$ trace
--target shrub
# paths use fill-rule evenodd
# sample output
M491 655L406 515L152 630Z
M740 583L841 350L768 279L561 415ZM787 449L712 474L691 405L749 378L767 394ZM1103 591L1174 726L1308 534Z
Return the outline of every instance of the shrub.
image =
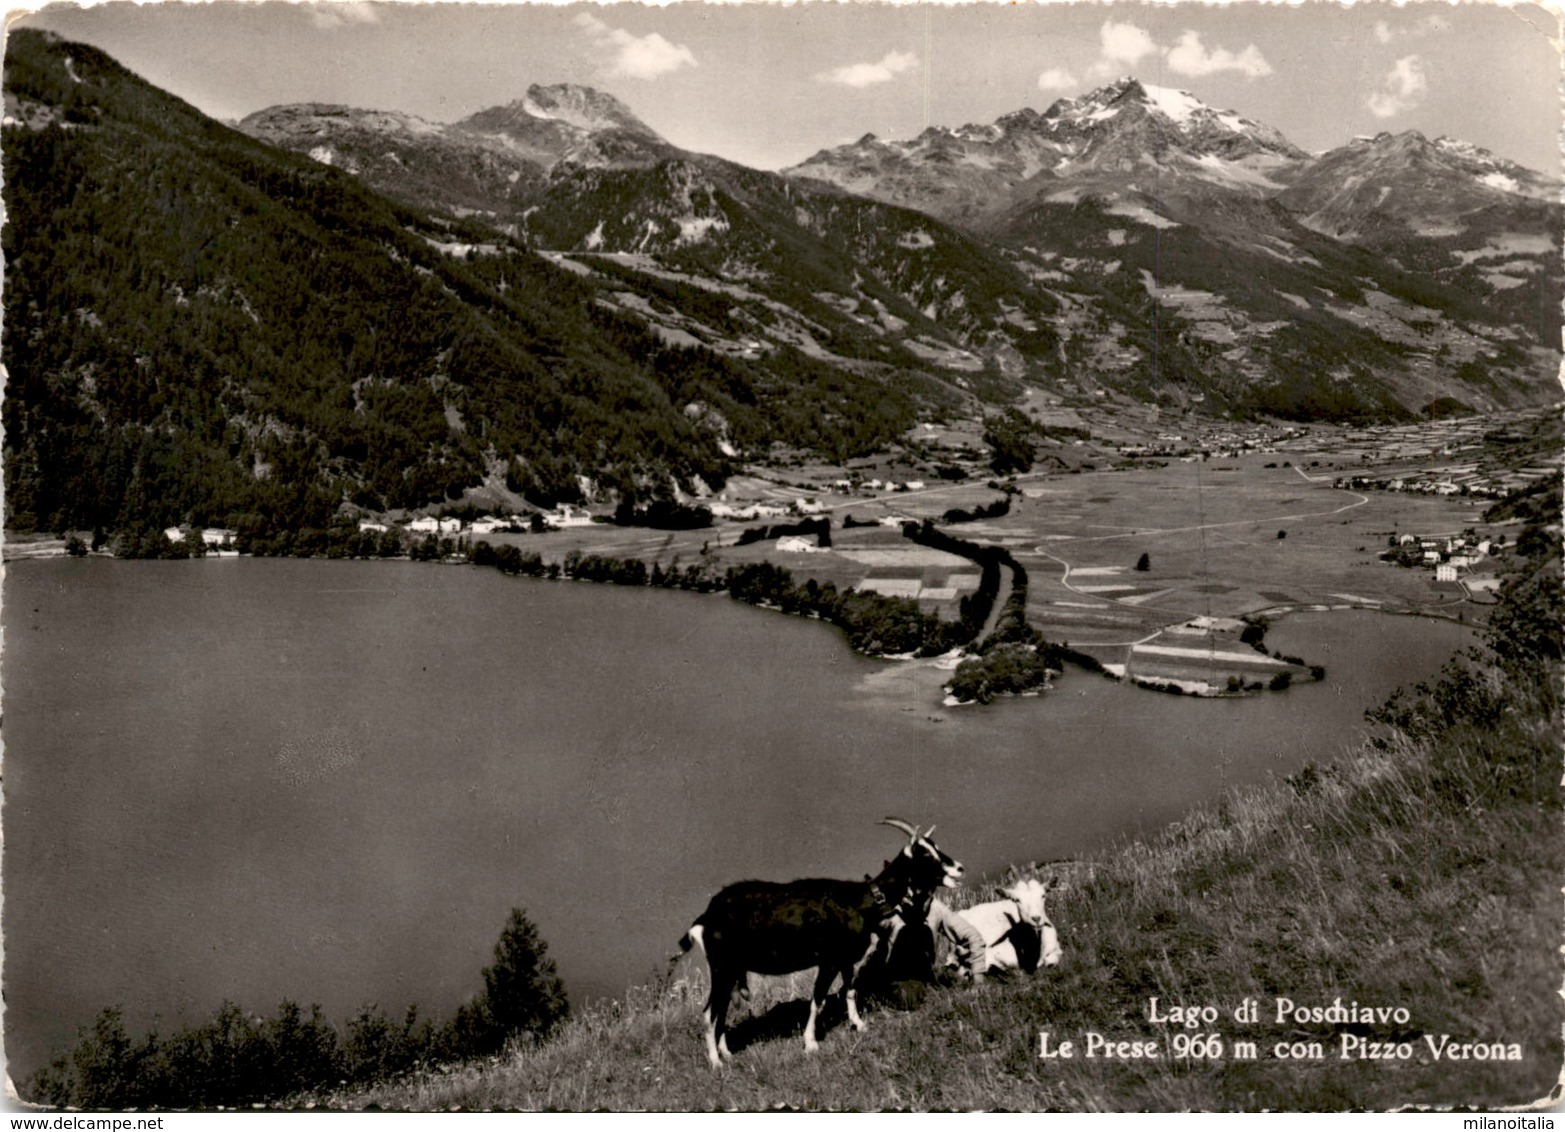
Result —
M210 1019L163 1039L155 1030L135 1040L128 1035L119 1008L103 1009L91 1027L83 1027L70 1051L57 1053L23 1090L26 1100L55 1106L105 1110L158 1107L203 1108L260 1104L352 1081L379 1080L431 1060L470 1058L496 1053L514 1038L538 1041L550 1036L570 1013L567 995L542 938L521 909L514 909L494 951L495 963L483 970L484 990L441 1028L420 1019L411 1007L400 1022L391 1021L377 1008L367 1007L347 1023L343 1039L314 1006L307 1012L285 1000L271 1019L251 1014L226 1000Z
M1046 656L1039 650L1028 645L1012 643L987 649L982 656L964 659L958 666L948 688L949 693L960 702L990 703L996 695L1017 694L1044 686L1051 672Z

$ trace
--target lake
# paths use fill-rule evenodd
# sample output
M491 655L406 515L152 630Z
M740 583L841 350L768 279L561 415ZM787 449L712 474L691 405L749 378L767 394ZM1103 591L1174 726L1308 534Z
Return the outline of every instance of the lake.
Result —
M4 578L4 914L6 1043L13 1076L25 1077L105 1005L122 1005L132 1031L202 1020L225 998L269 1014L283 998L320 1005L337 1021L368 1003L443 1014L474 993L511 906L523 906L539 927L575 1000L614 994L663 970L677 940L717 887L742 877L863 876L900 846L900 835L875 823L886 814L939 827L938 841L977 874L1015 862L1067 857L1175 819L1194 802L1337 755L1359 730L1363 711L1403 682L1427 677L1471 635L1448 621L1345 612L1298 615L1276 625L1267 644L1328 666L1328 680L1250 699L1199 700L1149 693L1072 669L1049 696L945 709L934 668L858 657L830 626L742 606L724 597L508 578L492 570L424 564L242 559L177 563L91 559L11 563Z

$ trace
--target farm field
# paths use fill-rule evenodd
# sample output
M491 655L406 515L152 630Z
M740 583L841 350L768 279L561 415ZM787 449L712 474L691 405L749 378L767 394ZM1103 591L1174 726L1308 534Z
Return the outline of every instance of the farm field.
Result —
M1237 641L1243 615L1277 616L1293 610L1356 607L1482 621L1484 609L1459 586L1434 584L1430 570L1393 567L1377 558L1392 537L1450 535L1481 524L1483 500L1333 488L1339 474L1326 437L1319 452L1249 453L1215 459L1160 462L1072 474L1031 474L1017 477L1008 515L948 527L962 539L1008 547L1029 574L1028 617L1050 640L1078 648L1119 672L1153 680L1199 682L1239 675L1245 683L1268 680L1276 667ZM895 525L842 527L843 520L938 520L950 508L972 509L1003 498L985 483L970 481L880 494L819 492L810 496L833 521L832 547L810 552L779 552L776 539L736 545L744 529L789 519L722 522L704 530L665 532L598 524L539 535L494 536L558 562L572 551L687 565L706 560L717 570L769 560L798 577L917 599L925 609L954 618L957 602L977 584L979 569L963 558L909 543ZM781 500L801 489L753 475L730 486L730 497Z

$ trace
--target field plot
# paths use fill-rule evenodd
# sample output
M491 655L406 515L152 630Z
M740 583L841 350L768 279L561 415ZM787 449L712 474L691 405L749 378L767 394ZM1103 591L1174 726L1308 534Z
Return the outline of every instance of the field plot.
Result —
M1037 486L1029 482L1007 516L983 523L992 540L1010 545L1030 575L1028 618L1047 635L1142 674L1171 676L1193 658L1139 651L1132 659L1129 647L1138 642L1176 643L1162 636L1183 625L1178 644L1190 643L1192 617L1229 618L1265 610L1353 605L1385 609L1435 609L1456 604L1462 595L1435 588L1429 571L1395 568L1377 559L1394 536L1455 533L1478 522L1479 509L1466 500L1346 491L1331 487L1332 474L1278 466L1274 458L1245 454L1216 466L1195 462L1051 478ZM1242 665L1232 673L1247 681L1258 679L1255 665Z
M1186 679L1192 658L1131 647L1152 644L1191 645L1194 618L1232 618L1249 613L1352 606L1387 610L1442 609L1476 620L1483 612L1458 588L1434 584L1431 570L1393 567L1377 559L1389 542L1402 535L1445 536L1480 524L1482 504L1469 499L1334 489L1331 462L1294 451L1293 466L1257 453L1229 457L1220 462L1176 461L1110 471L1021 477L1006 516L943 526L958 538L1008 548L1029 574L1027 618L1051 640L1068 643L1136 674ZM705 562L716 570L769 560L790 570L798 578L917 599L926 610L954 618L957 601L977 585L980 570L966 558L907 542L897 525L841 527L843 518L934 518L954 507L972 509L1000 498L992 488L973 482L871 496L821 496L833 521L832 546L813 553L780 552L774 539L736 546L741 532L762 522L723 522L698 531L664 532L600 524L540 535L495 535L555 562L573 551L686 565ZM791 485L771 485L770 491L799 491Z

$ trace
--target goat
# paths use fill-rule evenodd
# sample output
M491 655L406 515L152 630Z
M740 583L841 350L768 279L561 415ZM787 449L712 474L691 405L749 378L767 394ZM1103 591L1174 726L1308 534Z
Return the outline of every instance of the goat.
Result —
M741 881L719 891L680 941L681 954L700 944L710 969L710 989L705 1011L708 1058L715 1069L731 1056L727 1043L727 1015L733 990L746 984L748 973L783 975L813 967L817 969L804 1036L805 1051L817 1050L816 1020L835 978L842 975L848 1019L855 1030L865 1028L857 1009L857 980L862 969L884 942L888 947L904 924L921 915L929 894L943 885L955 885L961 878L963 867L929 840L934 827L925 832L899 819L887 818L881 823L907 832L910 841L874 878L861 882L813 878L784 883Z
M981 934L988 948L987 969L1018 968L1028 973L1034 973L1040 966L1053 966L1059 963L1062 954L1056 928L1048 918L1045 907L1046 888L1038 879L1019 881L1002 891L1011 899L991 902L960 910L959 914ZM1050 889L1056 887L1057 881L1048 885Z

